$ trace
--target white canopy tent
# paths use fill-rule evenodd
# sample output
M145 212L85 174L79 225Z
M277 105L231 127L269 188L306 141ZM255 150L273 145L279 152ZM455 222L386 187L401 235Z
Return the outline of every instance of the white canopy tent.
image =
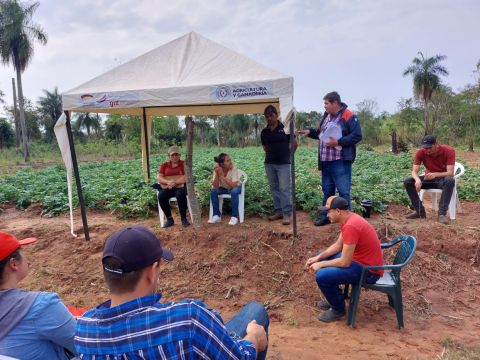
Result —
M262 113L266 105L273 104L279 111L280 117L289 118L293 115L293 78L284 75L202 36L193 31L113 69L77 87L62 94L63 106L67 119L64 129L68 133L70 122L70 112L88 112L137 115L142 117L142 151L143 167L145 179L149 181L149 148L152 117L167 115L198 115L247 114ZM78 172L72 140L70 146L75 174ZM76 176L81 206L83 208L83 201L79 177ZM83 209L82 214L87 239L88 231ZM60 139L57 135L61 149Z

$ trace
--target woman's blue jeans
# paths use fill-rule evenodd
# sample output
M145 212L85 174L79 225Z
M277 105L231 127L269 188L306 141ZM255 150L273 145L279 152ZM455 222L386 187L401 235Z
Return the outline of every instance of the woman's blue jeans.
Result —
M252 320L256 320L257 324L263 326L268 336L269 319L268 314L265 308L262 304L255 302L250 302L243 307L232 319L225 324L225 325L231 336L238 338L244 338L246 335L246 330L247 326ZM266 358L267 350L267 349L257 354L257 360L263 360Z
M243 187L239 186L231 189L227 189L222 187L217 188L219 189L213 188L211 190L211 200L213 212L213 215L222 216L219 208L219 202L218 195L226 194L230 194L231 196L232 217L239 217L239 197Z

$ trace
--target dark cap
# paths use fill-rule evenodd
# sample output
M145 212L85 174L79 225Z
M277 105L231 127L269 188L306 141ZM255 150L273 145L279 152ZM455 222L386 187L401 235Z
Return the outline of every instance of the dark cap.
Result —
M436 142L436 138L432 135L427 135L423 137L421 145L424 148L431 148Z
M104 270L115 273L121 274L145 268L162 259L169 261L173 260L174 256L169 250L161 247L161 243L154 233L142 226L130 226L117 231L108 237L105 243L103 252L102 263L107 257L112 257L118 260L121 265L119 268L111 269L104 266Z
M274 114L278 115L277 110L274 105L268 105L264 110L264 116L265 116L269 115Z
M320 207L320 210L325 211L332 209L348 210L348 204L347 200L341 197L337 196L330 196L327 200L325 206Z

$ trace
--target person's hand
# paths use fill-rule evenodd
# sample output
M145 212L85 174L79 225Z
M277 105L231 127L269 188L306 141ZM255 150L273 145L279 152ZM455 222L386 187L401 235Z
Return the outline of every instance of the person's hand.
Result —
M312 257L307 260L305 266L306 269L310 268L310 266L314 263L318 262L319 260L319 255Z
M309 130L297 130L296 133L297 135L304 136L308 136L310 132Z
M262 326L257 324L256 320L252 320L247 326L246 331L247 334L245 338L253 342L256 348L257 353L262 351L266 349L268 342L267 336L265 330Z
M322 264L322 262L316 262L311 265L310 265L309 269L314 272L315 272L321 268L323 267Z
M329 147L334 147L338 146L338 142L335 138L331 137L329 137L329 141L324 144Z
M418 193L421 189L422 183L420 180L416 180L418 181L415 181L415 188Z
M214 170L218 177L219 175L219 178L222 174L222 168L218 165L217 164L214 168Z
M432 173L434 172L430 173L426 173L424 177L425 180L432 180L436 178L436 173Z

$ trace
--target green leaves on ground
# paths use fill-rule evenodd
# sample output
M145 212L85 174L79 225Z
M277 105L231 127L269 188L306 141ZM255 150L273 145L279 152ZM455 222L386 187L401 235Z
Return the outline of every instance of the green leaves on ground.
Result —
M86 206L92 209L109 210L119 217L147 217L153 215L157 210L155 192L143 179L140 160L83 163L79 166ZM403 179L410 174L412 154L396 155L366 151L359 153L353 166L352 185L352 206L355 211L361 211L360 201L365 198L373 200L375 211L385 211L387 203L400 203L407 204L407 197L403 187ZM194 148L194 177L198 196L203 209L208 210L214 156L222 152L229 154L238 168L244 170L248 176L246 187L246 204L245 208L247 215L264 215L270 213L273 208L272 199L265 173L263 162L264 158L263 149L256 147L247 148ZM68 201L65 169L61 166L55 166L37 171L29 169L19 171L13 176L0 178L0 203L13 202L20 208L25 208L34 203L42 204L45 214L54 216L68 211ZM314 213L322 201L321 184L317 168L317 149L313 147L302 147L296 153L296 192L298 209ZM480 201L480 170L466 169L466 173L461 177L459 192L461 199L469 201ZM152 183L159 164L165 160L164 156L153 156L150 161L151 165ZM74 207L78 207L78 199L74 188Z

